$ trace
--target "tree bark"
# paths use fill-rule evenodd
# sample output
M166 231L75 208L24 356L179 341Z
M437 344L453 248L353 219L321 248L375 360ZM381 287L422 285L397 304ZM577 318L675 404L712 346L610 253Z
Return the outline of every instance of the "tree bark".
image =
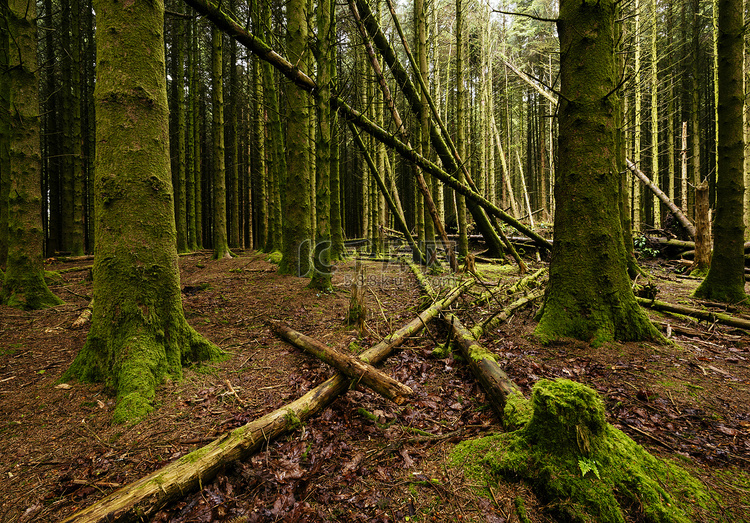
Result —
M290 89L287 95L287 172L280 173L284 177L283 190L281 194L284 218L282 225L283 256L279 268L280 272L299 276L309 277L311 254L312 228L311 190L309 156L310 141L309 136L310 117L308 108L310 104L307 93L298 89ZM307 72L308 40L308 13L307 0L291 0L287 7L287 50L294 69L302 73Z
M11 170L10 155L10 142L12 129L10 115L10 105L11 101L10 82L4 80L0 85L0 268L6 268L8 249L8 201L10 186L10 174ZM6 3L0 3L0 54L0 75L7 75L9 66L9 38L10 32L7 21L9 17Z
M343 353L329 347L310 337L296 331L281 323L273 323L272 327L275 333L293 345L315 356L345 375L354 380L354 385L361 383L386 398L399 405L405 403L413 394L413 390L409 387L388 376L367 363L351 355Z
M13 52L8 53L8 60L2 83L8 82L10 99L9 138L8 150L9 164L7 263L0 295L0 303L24 309L39 309L54 306L63 302L49 290L44 279L41 178L40 119L39 113L36 14L36 4L25 0L11 0L6 3L6 20L8 36L13 43Z
M211 62L212 66L212 126L213 148L213 229L212 242L214 259L230 258L231 254L228 244L227 225L226 167L225 128L224 109L223 66L223 41L222 32L217 28L212 26Z
M743 221L744 187L744 142L742 113L744 97L742 62L744 27L743 5L740 0L719 0L718 5L718 138L717 206L713 232L715 246L708 275L695 292L696 297L731 303L746 301L743 246L745 226Z
M127 5L117 0L95 0L94 5L97 16L96 118L97 146L96 168L97 252L94 264L93 294L95 303L91 327L86 343L65 375L66 379L77 378L83 381L105 381L118 395L113 418L114 423L138 421L149 412L157 384L167 376L177 379L182 377L182 362L217 358L221 352L188 325L182 308L169 155L169 129L163 37L163 1L143 2Z
M331 69L334 43L331 35L336 35L331 0L319 0L317 12L318 52L317 57L317 82L320 92L315 101L315 106L317 125L317 138L315 142L316 174L315 179L316 225L315 230L316 240L313 252L312 276L309 287L328 293L332 291L331 238L331 194L330 185L332 166L331 148L332 144L333 112L328 101L331 95L332 84Z
M348 388L351 382L341 374L337 374L298 399L264 416L226 434L209 444L150 474L110 494L93 505L67 518L63 523L112 523L144 519L154 515L159 509L172 500L183 497L188 492L211 480L222 468L233 461L243 459L257 451L271 440L287 431L299 429L301 422L321 411ZM381 362L400 344L408 337L416 335L433 319L463 293L465 286L453 289L443 300L434 304L409 323L360 355L360 359L366 359L373 364Z
M694 263L690 274L697 277L704 277L708 272L711 262L712 254L711 213L709 199L709 186L708 181L705 181L694 188L695 198L695 248Z
M618 74L615 65L615 19L616 1L606 0L591 4L577 0L562 0L557 24L561 50L561 93L559 105L560 136L565 136L558 147L559 161L555 186L556 213L554 226L555 238L550 266L550 278L541 315L535 333L545 343L564 336L589 341L595 346L611 340L661 339L661 335L635 300L627 270L627 260L619 208L619 193L620 175L618 170L615 116Z

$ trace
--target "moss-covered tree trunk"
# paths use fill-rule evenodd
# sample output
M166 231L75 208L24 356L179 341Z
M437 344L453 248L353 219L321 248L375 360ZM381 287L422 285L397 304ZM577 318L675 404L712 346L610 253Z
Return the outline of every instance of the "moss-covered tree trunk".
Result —
M213 147L213 228L212 242L215 260L232 256L228 246L227 223L226 177L225 154L224 115L222 32L212 25L212 51L211 55L212 67L212 125Z
M716 217L714 224L714 250L708 274L694 294L698 297L733 303L746 300L744 273L744 224L743 219L744 179L743 174L744 152L743 120L742 115L744 96L742 75L744 22L742 1L738 0L718 0L718 7L718 166L716 191L717 195Z
M308 277L310 268L311 226L311 201L309 123L310 118L308 94L301 89L291 88L287 96L287 172L280 173L285 177L282 194L283 212L283 255L280 267L280 272ZM302 72L306 72L308 49L308 7L307 0L291 0L287 5L287 49L289 58Z
M334 14L331 0L319 0L317 14L318 52L317 61L317 82L319 93L315 103L317 118L316 164L316 240L313 257L313 269L310 287L326 292L332 291L331 279L332 275L330 258L331 242L331 226L330 219L331 197L330 184L332 165L331 149L333 114L329 101L332 85L331 68L330 64L333 59Z
M3 80L0 84L0 269L5 268L8 254L8 197L10 185L10 138L11 134L10 117L10 82ZM4 76L8 72L9 30L8 25L7 6L5 2L0 2L0 75Z
M464 86L463 55L464 51L463 38L463 0L456 0L456 110L455 108L457 130L456 137L456 147L460 158L465 158L464 97ZM456 194L457 223L459 236L458 243L458 255L465 258L468 253L468 246L467 217L465 200L462 195ZM461 169L456 175L460 183L466 183L465 176Z
M339 133L339 129L337 117L337 113L333 112L332 118L331 157L330 189L331 193L330 198L331 249L330 260L339 260L345 255L346 251L344 242L343 221L343 213L341 193L340 162ZM329 65L331 69L331 82L335 86L337 78L337 51L336 46L332 46L331 52L332 56L331 62Z
M91 328L86 343L65 376L87 381L103 381L118 395L113 422L137 421L150 410L157 384L165 377L180 379L183 361L215 359L221 352L191 328L185 320L181 300L169 152L169 130L163 34L164 1L124 3L114 0L95 0L93 5L97 15L97 77L95 94L97 138L96 175L96 256L94 264L94 308Z
M243 248L241 229L240 180L239 167L240 163L239 133L240 127L238 119L240 109L239 81L237 71L237 41L231 38L229 43L230 47L228 69L229 67L229 120L228 124L229 134L229 156L230 162L228 172L228 192L227 203L229 208L228 217L228 236L229 246L235 248ZM230 11L235 12L235 1L230 1Z
M0 294L0 303L26 309L39 309L63 303L48 288L44 280L41 181L41 159L36 20L36 5L26 0L8 0L6 10L7 33L13 49L8 55L7 63L8 67L3 73L2 83L8 82L9 86L11 113L9 117L10 131L8 144L9 168L7 261L3 285Z
M185 20L180 17L175 17L173 21L174 34L173 39L174 45L172 49L174 64L174 76L172 80L174 93L174 108L175 114L174 119L175 127L173 135L177 142L174 146L176 154L173 164L173 180L175 180L175 212L177 236L177 246L178 252L188 252L187 210L186 133L185 135L186 117L184 82L185 72ZM179 1L175 6L178 13L182 14L185 6Z
M264 71L261 60L256 56L252 56L252 141L254 148L251 155L251 176L256 187L255 200L257 208L257 243L261 249L265 249L268 243L269 221L269 200L266 156L267 152L265 134L266 111L263 93L263 75ZM257 3L251 7L251 17L254 30L259 36L264 35L260 29L261 23L261 6Z
M558 24L561 52L561 92L559 108L559 163L555 186L555 239L550 267L550 280L536 333L544 342L567 335L599 344L608 340L635 340L659 338L658 333L636 301L630 285L619 207L620 174L617 168L617 131L615 123L618 74L615 65L615 2L611 0L592 2L584 0L561 0Z
M188 49L186 65L190 96L186 104L186 163L185 167L186 177L185 207L186 219L187 249L192 252L198 249L196 225L196 167L195 163L196 145L195 135L197 95L196 90L196 49L197 33L195 21L191 20L187 22L187 41Z

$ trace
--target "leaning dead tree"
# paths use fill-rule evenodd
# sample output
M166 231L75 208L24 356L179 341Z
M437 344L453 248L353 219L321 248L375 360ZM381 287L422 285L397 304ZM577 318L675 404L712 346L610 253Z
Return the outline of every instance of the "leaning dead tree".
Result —
M341 116L377 140L394 149L401 157L415 164L476 205L489 215L494 216L531 238L537 246L551 252L551 243L501 209L434 163L418 153L411 147L368 119L365 115L354 109L340 98L333 96L329 100L333 108L337 110ZM205 16L221 30L236 40L261 59L271 64L297 86L317 96L318 92L315 81L303 73L290 62L276 52L262 40L248 31L233 18L222 10L218 3L213 0L185 0L186 3ZM458 171L452 156L448 153L440 159L456 167L453 172ZM432 138L442 137L439 132L431 133ZM389 56L383 56L390 68ZM376 46L381 50L378 44L379 40L374 39ZM391 50L390 55L396 56Z
M630 159L626 159L627 166L631 173L636 177L658 197L668 208L682 226L695 241L696 236L696 228L675 204L670 200L668 196L655 185Z
M174 462L110 494L93 505L70 516L63 523L103 523L147 520L168 503L185 495L209 481L227 464L248 457L269 441L284 433L299 428L301 422L319 412L350 387L350 379L338 373L296 400L245 425L223 435L209 444L186 455ZM383 360L408 337L418 334L424 326L458 298L468 286L461 285L452 289L445 298L435 303L406 325L360 355L361 359L377 364Z

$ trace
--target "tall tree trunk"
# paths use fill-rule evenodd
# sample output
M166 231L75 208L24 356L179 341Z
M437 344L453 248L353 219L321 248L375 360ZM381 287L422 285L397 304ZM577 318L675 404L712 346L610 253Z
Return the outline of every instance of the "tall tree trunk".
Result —
M329 101L332 85L331 64L334 58L333 50L335 30L333 4L332 0L319 0L317 15L318 56L317 61L317 83L320 95L316 98L316 109L318 130L316 144L316 240L313 258L313 271L309 287L325 292L332 292L331 278L332 274L330 257L331 239L331 228L330 219L331 197L330 185L332 165L331 144L332 140L333 116Z
M693 0L691 4L692 9L691 42L692 49L690 61L690 73L688 76L690 83L689 91L690 95L690 131L691 147L691 183L693 187L698 186L701 182L701 157L700 138L701 134L700 123L700 94L701 94L699 82L700 74L700 63L699 59L701 46L700 32L700 21L701 17L699 0Z
M187 252L188 248L187 236L186 205L187 195L185 118L185 98L184 83L185 71L184 62L185 30L185 22L183 18L178 16L173 19L173 47L171 51L173 55L173 84L175 117L172 119L175 124L175 132L171 134L177 141L174 145L175 155L175 160L172 164L175 183L175 218L177 234L177 248L180 253ZM180 1L175 7L181 15L185 9Z
M213 147L213 228L212 242L214 259L219 259L232 257L228 246L227 227L227 215L225 151L224 109L222 32L213 25L211 30L212 38L212 125Z
M340 135L337 114L333 113L332 118L331 155L330 194L331 251L330 256L331 260L341 260L345 254L346 250L344 242L343 216L340 165L340 149L339 145ZM331 83L335 86L338 78L337 71L338 52L335 45L331 47L332 59L329 65L331 69Z
M7 261L9 233L8 226L8 201L10 186L10 174L11 170L10 155L10 143L12 129L10 115L11 94L9 81L1 81L0 86L0 269L5 269ZM9 71L9 38L10 32L8 24L8 17L7 6L3 1L0 5L0 53L0 76L4 77Z
M418 69L417 74L421 75L424 84L429 86L429 75L427 57L427 29L425 0L414 0L415 46ZM424 156L429 156L430 147L429 140L429 108L427 104L427 92L421 91L422 111L417 115L418 121L417 128L419 132L415 132L415 149ZM427 250L433 250L435 246L435 229L427 207L427 202L422 202L422 208L424 215L423 220L425 231L425 240L428 246ZM432 193L433 187L432 177L426 173L422 173L428 188Z
M641 140L642 130L642 70L641 31L642 33L640 6L640 0L634 0L634 45L635 49L634 68L634 121L633 126L634 130L633 141L633 160L638 168L642 168ZM641 220L643 215L642 192L640 184L636 183L633 187L632 212L633 214L632 227L634 231L641 231Z
M84 211L85 202L84 185L83 154L82 148L84 139L81 119L82 113L83 83L81 79L81 70L82 64L81 55L80 19L81 7L80 0L71 0L71 45L70 49L72 66L71 71L71 107L72 111L71 120L71 159L73 187L73 229L71 233L71 243L69 247L73 255L83 255L85 251L85 234Z
M285 177L282 195L282 202L284 211L282 260L280 266L280 272L300 276L309 276L310 267L311 219L312 214L311 203L309 123L309 102L307 92L294 88L289 90L287 98L287 171L281 174ZM296 65L302 73L307 71L308 16L308 7L307 0L291 0L287 5L287 49L290 61Z
M9 85L10 107L9 174L7 262L3 285L0 291L0 303L24 309L41 309L62 303L48 288L44 279L43 250L43 234L41 214L41 168L40 123L38 92L37 35L36 30L36 4L27 0L9 0L6 4L5 23L7 31L3 31L13 43L13 51L8 54L7 67L2 73Z
M228 219L228 242L230 247L242 247L241 240L241 228L240 183L239 169L240 163L239 150L239 132L238 115L240 111L239 100L239 84L237 70L237 41L230 38L230 50L228 67L229 71L229 121L228 125L229 131L229 153L230 163L228 171L228 192L227 203L229 208ZM234 0L230 4L230 11L234 13Z
M650 106L651 112L651 179L653 184L657 187L661 188L662 184L660 180L659 163L659 153L660 149L659 138L658 97L658 69L657 36L659 14L657 10L657 4L656 0L651 0L651 11L652 15L651 34L651 100ZM657 229L661 228L661 222L660 201L656 195L652 195L651 199L653 210L653 227Z
M719 141L716 219L714 223L714 250L708 275L695 292L695 296L708 299L732 303L746 301L744 271L744 226L743 217L744 181L743 164L744 140L742 124L742 107L744 96L742 73L743 29L744 21L742 0L718 0L718 60L719 118L718 123Z
M636 301L631 288L618 204L619 192L611 189L620 185L620 175L616 165L617 141L615 123L617 72L615 65L615 0L603 0L593 5L580 0L562 0L557 24L561 53L561 93L559 105L559 134L564 138L558 145L559 165L555 187L556 210L554 227L556 233L550 266L550 280L536 333L545 342L566 336L590 341L596 346L610 340L659 339L660 335Z
M269 230L265 250L269 252L281 250L283 246L282 233L282 213L281 194L282 178L287 171L286 154L286 140L282 130L279 99L273 66L264 60L263 65L263 90L266 109L266 143L268 168ZM264 28L266 37L271 37L271 13L267 3L263 3L262 12L262 27Z
M251 178L254 182L256 187L255 198L258 212L256 224L257 228L257 245L262 249L267 249L269 229L269 202L268 181L266 157L267 152L265 135L266 121L266 111L263 93L263 79L264 69L260 60L257 56L252 56L252 108L253 112L252 119L252 142L254 146L251 158ZM252 24L255 32L261 35L261 6L256 2L251 9Z
M463 0L456 0L456 107L455 111L456 117L456 147L460 158L466 158L465 152L464 93L464 73L463 60L464 56L463 33ZM468 229L465 200L463 196L456 194L457 221L459 236L457 249L459 256L466 257L468 253ZM465 175L460 169L457 175L459 183L466 183Z
M187 41L188 49L186 65L190 96L186 105L186 146L185 169L186 176L185 189L185 205L187 244L188 251L195 252L198 248L197 238L196 207L196 171L195 158L196 152L195 127L197 122L196 115L196 107L198 103L196 65L197 55L197 27L194 19L187 22Z
M116 0L94 0L97 16L97 78L96 101L97 155L96 161L97 215L97 254L94 264L94 308L91 328L86 343L65 375L66 379L75 377L84 381L103 381L116 392L118 400L113 417L114 422L136 421L150 411L157 384L166 376L179 380L182 374L182 361L213 359L221 352L186 324L181 301L169 153L169 129L163 34L164 3L160 0L126 5ZM138 154L132 154L133 146L138 146Z

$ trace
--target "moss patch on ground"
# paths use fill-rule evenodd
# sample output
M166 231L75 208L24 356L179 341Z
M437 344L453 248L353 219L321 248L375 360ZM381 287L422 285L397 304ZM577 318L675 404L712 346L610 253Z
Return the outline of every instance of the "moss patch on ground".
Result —
M553 516L563 521L600 523L638 521L663 523L701 521L718 511L711 494L703 484L677 465L654 457L619 430L606 423L604 403L593 389L569 380L541 380L534 388L531 402L517 396L507 405L513 415L512 426L523 425L521 429L461 443L454 450L451 463L465 467L467 474L489 485L499 477L507 480L528 482Z

